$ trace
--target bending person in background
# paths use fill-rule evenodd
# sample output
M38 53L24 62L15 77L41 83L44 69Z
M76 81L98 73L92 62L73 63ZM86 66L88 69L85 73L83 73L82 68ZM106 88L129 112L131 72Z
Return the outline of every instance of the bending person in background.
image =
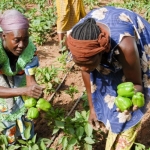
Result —
M63 49L62 49L65 45L64 41L65 41L64 39L66 32L72 28L78 21L86 15L85 8L84 10L84 5L82 0L56 0L57 17L57 30L59 45L59 49L60 53Z
M27 96L39 99L43 92L42 88L36 83L34 74L34 70L39 64L37 56L35 55L36 49L32 42L29 38L28 27L29 29L29 23L27 19L21 13L16 10L6 10L0 17L0 25L2 32L0 39L0 120L6 128L3 132L7 137L8 141L8 144L13 144L18 136L22 136L22 138L26 140L24 133L25 129L30 126L31 129L30 134L31 139L34 134L34 127L32 121L27 120L25 116L26 109L24 105L23 96Z
M130 150L135 140L140 123L143 116L146 111L146 106L150 99L150 84L149 86L150 71L148 63L150 59L149 55L150 35L150 24L144 19L140 16L133 12L126 9L118 8L107 6L108 7L99 8L95 9L88 13L86 17L84 18L77 24L73 28L70 34L67 38L67 43L73 57L73 61L79 66L80 66L88 97L90 112L89 120L90 124L94 126L98 124L98 120L99 121L103 122L109 131L107 140L106 145L106 150ZM123 82L132 82L137 92L143 92L145 99L145 106L134 111L128 111L128 114L124 112L118 112L115 104L114 103L115 98L117 95L117 86Z

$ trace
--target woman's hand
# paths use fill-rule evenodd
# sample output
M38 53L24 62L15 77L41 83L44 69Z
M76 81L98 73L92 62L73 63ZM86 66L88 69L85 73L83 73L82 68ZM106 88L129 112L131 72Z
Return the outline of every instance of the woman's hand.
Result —
M96 114L94 110L95 109L91 109L90 111L89 122L92 127L94 130L98 130L99 128L100 127L99 122L97 119Z
M90 125L94 128L92 129L98 130L99 126L99 123L97 119L95 111L93 106L91 92L90 76L90 74L89 73L85 71L81 71L83 80L86 88L88 99L88 100L90 111L89 121Z
M35 79L35 77L33 74L32 76L28 75L26 76L26 80L27 86L23 88L25 88L25 95L30 97L37 98L37 99L43 96L43 90L44 88L38 85Z
M139 107L137 106L133 106L128 110L124 110L123 112L128 115L130 113L133 111L135 111L139 109ZM115 109L119 112L121 112L121 110L119 108Z
M128 36L123 38L118 47L119 51L118 59L120 63L122 66L124 75L126 82L132 82L134 84L136 91L137 92L141 92L143 91L142 84L141 71L140 60L138 52L138 50L135 38L133 37Z
M32 85L29 86L25 87L24 88L26 97L27 96L32 97L38 99L41 97L42 97L43 93L43 88L40 86L36 84Z

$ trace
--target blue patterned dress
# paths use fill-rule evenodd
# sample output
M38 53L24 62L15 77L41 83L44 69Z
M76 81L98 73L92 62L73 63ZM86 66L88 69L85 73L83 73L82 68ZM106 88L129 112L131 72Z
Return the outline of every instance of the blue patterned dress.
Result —
M98 120L104 123L106 127L114 133L119 133L126 130L140 122L146 110L146 106L134 112L132 112L128 115L125 115L125 113L119 113L116 111L116 107L114 103L115 98L117 95L116 91L117 85L126 80L123 73L121 64L115 59L118 54L117 46L121 41L124 36L130 36L135 37L137 45L140 58L140 62L142 71L142 76L141 76L143 83L144 92L146 104L150 99L150 72L149 68L150 52L150 25L147 21L137 14L129 10L121 8L117 8L109 6L105 6L107 7L98 8L91 11L85 18L81 19L79 23L82 23L85 19L90 18L94 18L98 22L102 23L108 27L110 31L111 51L105 56L107 59L107 61L112 65L100 64L94 71L90 73L91 80L92 98L94 106Z

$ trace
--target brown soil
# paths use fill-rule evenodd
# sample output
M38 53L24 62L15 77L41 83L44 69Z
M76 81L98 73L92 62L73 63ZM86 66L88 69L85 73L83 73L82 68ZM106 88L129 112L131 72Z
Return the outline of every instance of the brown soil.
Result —
M51 102L52 106L55 108L64 108L67 116L69 111L70 111L74 104L82 94L84 90L84 86L80 72L77 66L75 65L71 71L70 71L62 85L55 95ZM42 46L37 46L37 49L40 62L40 66L43 67L53 65L57 67L62 66L57 59L62 55L57 51L59 51L58 42L58 38L56 32L55 32L51 38L47 41L47 43ZM136 142L146 145L146 147L150 147L150 112L149 110L143 119L143 122L137 136ZM52 137L52 131L48 125L47 124L47 120L41 117L41 118L36 121L35 126L35 132L39 135L37 136L47 138L51 139ZM99 141L93 146L94 148L92 149L96 150L101 149L99 150L104 150L106 140L107 136L107 131L104 126L105 125L101 124L102 133L97 133L96 138ZM74 100L72 100L70 96L64 92L70 85L75 85L79 91L79 93L75 94ZM60 134L54 141L54 142L51 146L51 148L53 148L56 150L61 150L61 148L57 147L57 142L58 138L63 135ZM74 115L74 111L76 110L81 111L83 110L82 103L83 102L79 102L75 109L70 115ZM71 66L74 62L71 62L67 64L67 66ZM60 75L61 80L63 76L64 75ZM48 100L51 97L47 97Z

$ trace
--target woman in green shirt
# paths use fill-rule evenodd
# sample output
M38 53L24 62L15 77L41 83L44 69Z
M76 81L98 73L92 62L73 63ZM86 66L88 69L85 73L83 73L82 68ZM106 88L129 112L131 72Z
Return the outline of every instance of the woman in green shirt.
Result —
M6 128L3 132L7 137L8 141L8 145L14 143L17 137L21 135L23 139L31 138L34 134L34 129L32 121L26 119L25 115L26 109L24 106L24 102L23 97L27 97L40 98L44 90L36 83L34 75L34 70L39 64L37 56L35 55L36 49L32 42L29 38L28 27L29 29L29 23L27 19L21 13L16 10L6 10L0 17L0 26L2 30L0 41L0 120ZM30 137L25 137L24 132L28 126L30 129Z

